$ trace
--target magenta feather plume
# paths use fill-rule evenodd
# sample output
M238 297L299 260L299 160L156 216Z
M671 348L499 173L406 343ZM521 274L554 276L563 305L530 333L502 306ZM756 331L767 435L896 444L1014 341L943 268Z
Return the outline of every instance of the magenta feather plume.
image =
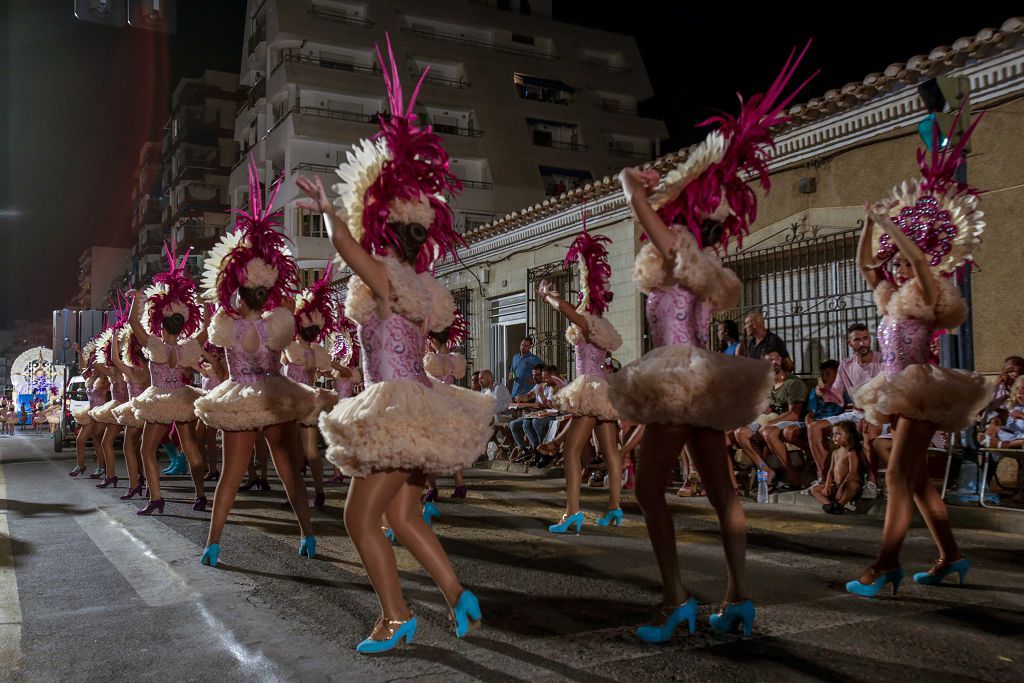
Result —
M463 239L454 229L451 209L442 196L460 192L463 186L450 170L448 155L441 139L429 126L419 127L414 109L416 99L428 70L424 70L408 102L404 101L397 64L392 49L390 37L386 35L387 61L377 49L388 96L390 115L380 117L381 131L374 136L374 140L384 137L391 157L384 165L378 178L367 190L364 197L363 230L362 246L372 253L384 254L389 246L398 246L397 238L388 224L392 201L420 202L424 196L435 216L431 224L426 226L428 236L413 265L417 272L425 272L436 259L448 253L453 253Z
M180 303L186 307L188 314L182 333L186 336L191 336L197 332L202 323L200 310L197 298L197 286L185 269L185 265L192 249L189 249L179 262L175 252L171 246L165 243L164 248L169 266L169 270L156 274L152 279L153 285L163 285L165 289L149 298L149 314L147 324L150 334L160 335L164 318L164 308L171 304Z
M316 341L321 342L338 328L339 314L342 305L337 290L333 289L331 280L333 265L329 263L322 276L301 294L294 312L296 335L302 327L301 318L303 314L319 313L323 317L324 323L321 327Z
M779 74L766 93L756 94L746 102L738 95L741 106L738 117L722 113L700 123L697 127L718 126L726 142L726 148L722 159L705 170L700 176L685 187L677 198L659 210L659 214L668 225L684 221L701 244L701 222L717 211L724 200L728 205L731 213L723 222L719 243L713 247L726 246L733 237L741 241L756 218L757 202L755 193L745 180L744 176L756 176L765 193L771 188L768 167L769 153L774 147L771 129L790 120L783 112L802 89L817 75L817 71L785 97L784 92L810 46L809 40L799 55L793 50Z
M360 362L360 346L358 338L358 329L355 323L340 313L336 331L344 333L337 334L331 352L332 358L339 361L351 352L348 367L358 367Z
M563 263L566 269L581 259L586 268L587 281L580 284L585 287L588 298L587 312L600 316L608 307L607 288L612 273L605 244L611 244L611 239L606 236L594 236L589 233L586 226L586 210L584 206L583 211L583 229L569 248Z
M222 263L216 286L218 301L231 314L237 313L231 304L233 295L246 284L246 273L250 262L258 258L277 271L277 279L273 286L268 288L268 298L263 310L269 310L280 306L286 297L294 295L297 289L298 273L297 263L287 250L287 237L277 228L282 228L283 207L271 212L274 201L283 181L283 174L275 181L265 204L254 159L250 158L250 163L248 168L250 197L249 208L232 209L236 219L236 232L241 231L244 239L227 255Z
M469 335L469 329L468 322L457 305L454 310L454 319L448 330L446 345L449 352L452 352L464 345Z
M927 193L936 194L943 194L951 187L955 187L957 192L966 192L975 196L980 195L981 191L955 179L956 172L965 159L966 154L965 150L971 136L983 117L983 112L960 137L955 146L942 145L944 135L938 125L933 126L933 137L931 153L920 147L917 152L917 162L924 180L922 190ZM955 131L966 104L966 100L957 113L952 124L952 130Z

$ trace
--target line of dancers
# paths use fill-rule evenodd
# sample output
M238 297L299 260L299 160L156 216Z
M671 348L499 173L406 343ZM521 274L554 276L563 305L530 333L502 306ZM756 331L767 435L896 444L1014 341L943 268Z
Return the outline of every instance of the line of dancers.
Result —
M425 487L436 492L435 477L455 474L458 495L466 496L460 473L483 453L492 430L493 398L452 384L465 370L465 360L453 351L467 332L450 293L433 276L433 265L460 244L445 195L460 190L441 139L412 113L424 76L406 101L388 37L386 56L378 52L390 106L377 134L358 143L338 170L337 199L330 201L319 178L298 177L299 207L322 214L338 258L353 271L343 306L330 286L331 272L302 292L274 205L279 183L264 197L255 166L250 168L250 208L236 211L236 228L214 247L206 261L201 293L169 249L170 268L143 293L131 292L115 323L82 351L91 409L79 414L79 458L73 476L84 472L84 440L92 438L109 474L101 485L117 487L113 439L123 426L130 499L148 485L148 502L139 515L164 511L156 450L173 424L188 462L198 511L208 506L197 425L207 434L223 431L223 458L202 565L218 566L225 523L258 441L266 444L300 528L299 555L314 558L317 548L300 468L304 459L312 468L316 502L323 502L323 465L317 449L318 430L327 444L326 458L351 479L344 509L344 524L380 602L380 618L356 651L376 654L413 641L418 623L402 592L394 551L380 524L410 551L438 584L460 639L482 623L478 597L463 587L420 505ZM605 314L612 302L606 239L583 228L565 258L581 272L580 300L573 307L547 281L540 284L538 296L569 321L566 339L575 349L576 379L555 396L559 409L573 417L565 437L566 508L551 533L579 532L586 520L580 508L581 457L593 435L609 464L609 500L599 526L622 525L616 421L644 425L635 487L661 577L663 596L651 620L635 631L642 642L667 642L678 628L695 629L698 602L684 583L665 485L683 447L689 450L720 523L728 584L720 607L709 618L713 631L750 633L757 614L744 577L746 534L743 509L732 482L725 433L753 421L764 409L773 378L769 363L707 350L712 315L737 305L741 282L718 258L730 244L740 242L756 218L757 197L747 181L757 178L767 193L771 128L786 122L785 109L805 84L786 92L806 52L793 53L769 90L742 102L739 116L715 116L709 136L667 174L627 167L619 176L623 194L646 240L635 260L633 280L644 294L654 350L609 375L605 360L623 341ZM955 179L969 131L958 145L919 155L920 177L903 183L885 200L869 203L858 263L875 294L880 315L879 340L886 371L857 390L855 401L874 425L891 424L894 436L888 467L889 497L881 547L874 563L845 587L852 594L871 597L891 583L894 594L904 576L898 557L916 503L940 549L934 567L913 577L919 584L938 585L955 573L962 581L970 566L956 545L943 502L925 476L926 450L935 431L965 427L988 396L981 376L929 363L932 335L962 323L967 309L950 276L967 263L984 227L976 190ZM185 381L192 367L205 377L202 390ZM316 387L318 377L334 376L336 391Z

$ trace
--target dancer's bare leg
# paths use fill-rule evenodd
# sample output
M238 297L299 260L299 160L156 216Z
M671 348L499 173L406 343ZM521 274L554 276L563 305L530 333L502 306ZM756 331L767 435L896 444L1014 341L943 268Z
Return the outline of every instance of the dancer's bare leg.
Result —
M682 448L689 438L690 430L686 427L658 424L650 424L647 428L640 446L635 489L636 497L643 513L648 533L661 575L663 587L663 605L673 607L688 601L689 594L682 585L679 568L674 526L671 513L665 498L666 483Z
M318 429L315 427L299 426L298 431L302 449L301 452L309 463L312 474L315 494L323 494L324 490L324 464L317 445Z
M184 423L176 423L176 429L189 466L190 475L194 485L197 498L205 496L205 483L206 463L196 436L196 421Z
M222 531L234 502L245 470L253 461L253 451L257 438L257 431L247 431L243 432L224 432L224 465L214 493L214 499L207 545L219 543Z
M152 501L161 499L160 480L160 469L157 459L157 450L170 429L170 424L147 423L146 423L142 431L141 449L145 474L149 491L149 499Z
M300 527L302 538L313 535L310 511L305 487L300 475L301 454L292 451L291 446L295 441L296 422L290 422L263 427L262 434L268 448L276 470L285 490L288 499L294 511Z
M608 478L608 511L617 510L621 505L622 473L622 458L618 448L617 426L615 421L599 421L594 428L595 433L606 463Z
M921 467L916 482L914 500L919 511L926 523L938 547L940 559L946 563L955 562L962 557L954 536L949 519L948 509L937 490L928 479L926 467Z
M85 452L86 446L86 442L91 439L93 440L93 446L95 450L99 450L95 437L98 431L98 423L91 422L81 426L76 437L76 457L77 465L84 469L86 466L86 457ZM13 436L13 429L11 429L11 433Z
M589 440L596 421L593 417L574 416L568 429L564 444L564 473L566 481L566 501L565 514L568 516L580 511L580 489L582 482L582 462L583 452Z
M114 446L115 439L120 431L120 426L107 424L103 433L101 441L104 457L104 465L106 472L105 477L116 477L116 452Z
M134 427L126 427L125 432L123 449L129 478L130 487L135 487L139 485L139 477L142 465L140 448L141 442L142 430Z

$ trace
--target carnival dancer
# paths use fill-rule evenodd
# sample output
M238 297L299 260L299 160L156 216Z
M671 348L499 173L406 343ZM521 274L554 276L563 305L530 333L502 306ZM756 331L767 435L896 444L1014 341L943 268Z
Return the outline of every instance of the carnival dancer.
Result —
M333 372L333 386L339 400L350 398L355 395L357 387L361 380L359 352L356 324L341 314L339 328L335 334L331 352ZM346 477L336 465L335 474L327 481L325 485L343 485Z
M205 322L196 298L196 285L183 269L189 253L178 262L170 247L166 247L170 270L153 276L153 284L143 293L133 292L128 322L149 363L151 385L131 401L134 418L144 422L141 449L150 502L136 514L149 516L155 511L163 512L165 504L161 491L157 450L173 424L186 456L195 490L194 511L205 511L207 502L203 477L204 468L195 433L194 401L201 395L199 390L189 384L193 368L200 360L200 347L206 337Z
M491 398L458 387L430 381L423 368L422 355L427 332L447 329L453 322L454 299L429 272L435 259L453 252L458 236L452 225L452 213L443 196L461 188L451 171L441 139L427 127L418 127L413 111L422 76L408 104L404 104L398 69L388 40L388 62L379 56L390 102L390 116L380 116L381 134L358 143L338 172L344 182L336 186L344 219L338 215L325 194L319 179L297 178L298 187L310 198L299 203L302 208L321 211L339 256L355 271L347 294L346 315L358 324L366 388L358 396L343 400L319 421L328 446L327 457L352 478L344 511L345 523L380 602L381 614L369 637L355 648L362 653L384 652L413 639L417 623L402 595L394 552L381 532L379 523L385 513L399 541L425 568L442 591L453 616L457 637L463 637L482 619L477 597L462 587L438 539L420 515L419 502L426 475L444 475L472 463L483 450L490 434L493 406Z
M114 441L122 429L113 411L129 400L127 382L114 361L114 339L121 331L127 320L127 312L118 305L117 318L114 324L103 331L97 340L95 369L107 377L111 387L110 400L89 411L89 415L98 426L99 434L99 450L102 455L105 473L102 481L96 488L116 487L119 480L116 474L116 457Z
M868 219L860 239L858 261L861 273L873 290L881 321L877 332L885 371L858 388L853 399L873 425L892 425L893 441L886 472L888 499L881 547L874 563L858 579L845 584L848 592L871 598L890 583L895 594L904 575L898 558L916 504L938 547L940 557L930 570L913 575L916 583L936 586L955 573L962 585L970 565L957 546L943 500L929 481L926 469L927 450L936 431L957 432L970 424L989 399L986 383L979 374L940 367L930 362L930 345L937 331L956 328L966 319L967 307L952 278L958 268L969 266L984 227L977 190L956 179L956 172L964 157L964 148L980 116L954 147L938 143L938 128L931 155L922 150L916 155L922 176L897 185L886 200L867 206ZM884 232L876 240L875 227Z
M223 349L212 344L208 341L203 345L202 352L205 361L196 368L202 378L201 383L201 389L205 394L210 392L226 379L227 375L226 361ZM216 439L218 430L207 425L204 421L200 420L197 425L197 439L200 445L206 465L205 481L219 481L220 471L221 454L217 449Z
M608 377L611 402L624 420L646 425L636 484L636 497L642 509L663 582L663 603L654 621L637 629L636 637L648 642L665 642L683 622L693 633L698 606L696 598L685 589L680 578L673 521L665 499L665 485L683 447L688 447L720 524L727 568L727 585L724 603L709 621L715 631L727 631L738 625L749 636L756 612L745 589L745 519L737 493L731 483L724 431L750 422L763 411L771 382L770 367L762 361L714 353L706 349L712 313L733 308L738 302L741 284L733 272L722 265L715 251L726 248L732 239L741 240L756 216L756 195L743 179L748 175L759 177L763 188L768 189L767 149L772 143L770 128L786 121L783 112L800 88L787 97L782 94L807 49L795 60L793 52L768 92L743 102L738 118L722 114L705 122L719 126L678 165L661 179L656 172L627 168L619 176L626 198L650 242L643 247L635 260L634 279L647 296L646 309L655 349Z
M582 482L583 454L593 434L607 463L609 499L606 513L596 520L599 526L621 526L623 515L620 505L622 464L617 441L617 413L608 398L605 364L606 355L619 349L623 340L612 324L603 317L612 299L612 293L606 289L612 274L605 245L611 240L604 236L594 236L586 229L585 206L583 212L583 230L570 247L564 261L565 268L570 268L574 262L579 265L581 286L578 305L574 307L562 300L556 288L547 280L542 281L538 289L539 296L570 322L565 334L567 342L574 347L576 378L554 396L554 401L561 413L573 415L565 437L564 449L566 488L566 507L560 522L548 527L551 533L564 533L574 527L579 533L585 520L580 504L580 487Z
M96 338L87 342L83 350L76 342L74 348L78 357L78 365L85 380L88 399L88 407L77 410L72 414L79 428L76 437L76 452L77 464L69 474L72 478L84 474L86 467L85 449L87 441L92 440L93 446L97 459L97 470L88 478L97 480L103 476L102 452L99 443L102 429L89 414L91 410L106 403L109 380L96 370Z
M317 378L333 371L333 362L330 353L321 343L337 328L340 305L336 292L331 285L332 266L328 265L321 278L300 293L295 301L294 317L296 339L284 350L286 376L296 382L313 388L316 398L313 408L307 415L300 417L298 429L299 447L297 453L303 455L311 470L314 484L313 507L322 508L325 503L323 464L318 447L318 431L317 426L320 414L333 408L338 400L338 394L332 390L316 387Z
M455 350L463 345L468 337L468 325L458 306L453 312L455 317L451 326L439 332L432 331L428 334L427 351L423 359L424 369L428 376L443 384L450 385L466 376L467 365L465 356ZM433 518L441 516L433 504L438 495L436 477L428 475L428 488L424 496L424 516L429 525ZM455 470L454 475L455 487L451 498L466 498L468 491L460 468Z
M143 346L133 333L129 324L125 324L112 339L111 361L126 379L128 400L114 409L113 414L118 423L124 427L123 449L129 478L129 489L120 499L129 500L136 496L143 497L145 478L141 448L142 434L145 423L135 416L132 401L143 393L150 384L150 375L148 364L143 355Z
M236 230L224 236L212 250L204 265L204 298L219 303L209 329L209 342L224 349L229 377L195 403L195 413L211 428L224 430L224 463L216 491L207 545L200 560L203 565L217 566L219 559L221 534L259 437L265 442L300 526L299 556L314 557L317 549L304 487L299 472L299 454L294 451L296 420L304 418L314 409L315 391L281 375L281 353L294 339L295 323L290 307L297 279L297 264L286 246L284 237L279 230L283 209L271 210L281 182L277 181L265 204L255 161L249 164L250 209L236 209Z

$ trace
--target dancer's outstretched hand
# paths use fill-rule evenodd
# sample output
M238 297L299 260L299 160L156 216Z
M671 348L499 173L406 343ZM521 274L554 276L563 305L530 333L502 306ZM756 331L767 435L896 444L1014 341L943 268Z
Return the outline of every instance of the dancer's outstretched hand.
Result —
M301 199L296 202L297 206L316 212L325 213L333 212L333 206L326 196L322 183L318 176L314 180L300 175L296 180L297 187L306 195L307 199Z
M557 308L560 300L560 295L556 288L549 280L542 279L538 287L538 294L551 305Z
M618 177L627 201L632 201L633 197L637 195L644 196L650 196L653 192L660 180L659 174L653 170L642 171L634 167L627 167L622 170Z

